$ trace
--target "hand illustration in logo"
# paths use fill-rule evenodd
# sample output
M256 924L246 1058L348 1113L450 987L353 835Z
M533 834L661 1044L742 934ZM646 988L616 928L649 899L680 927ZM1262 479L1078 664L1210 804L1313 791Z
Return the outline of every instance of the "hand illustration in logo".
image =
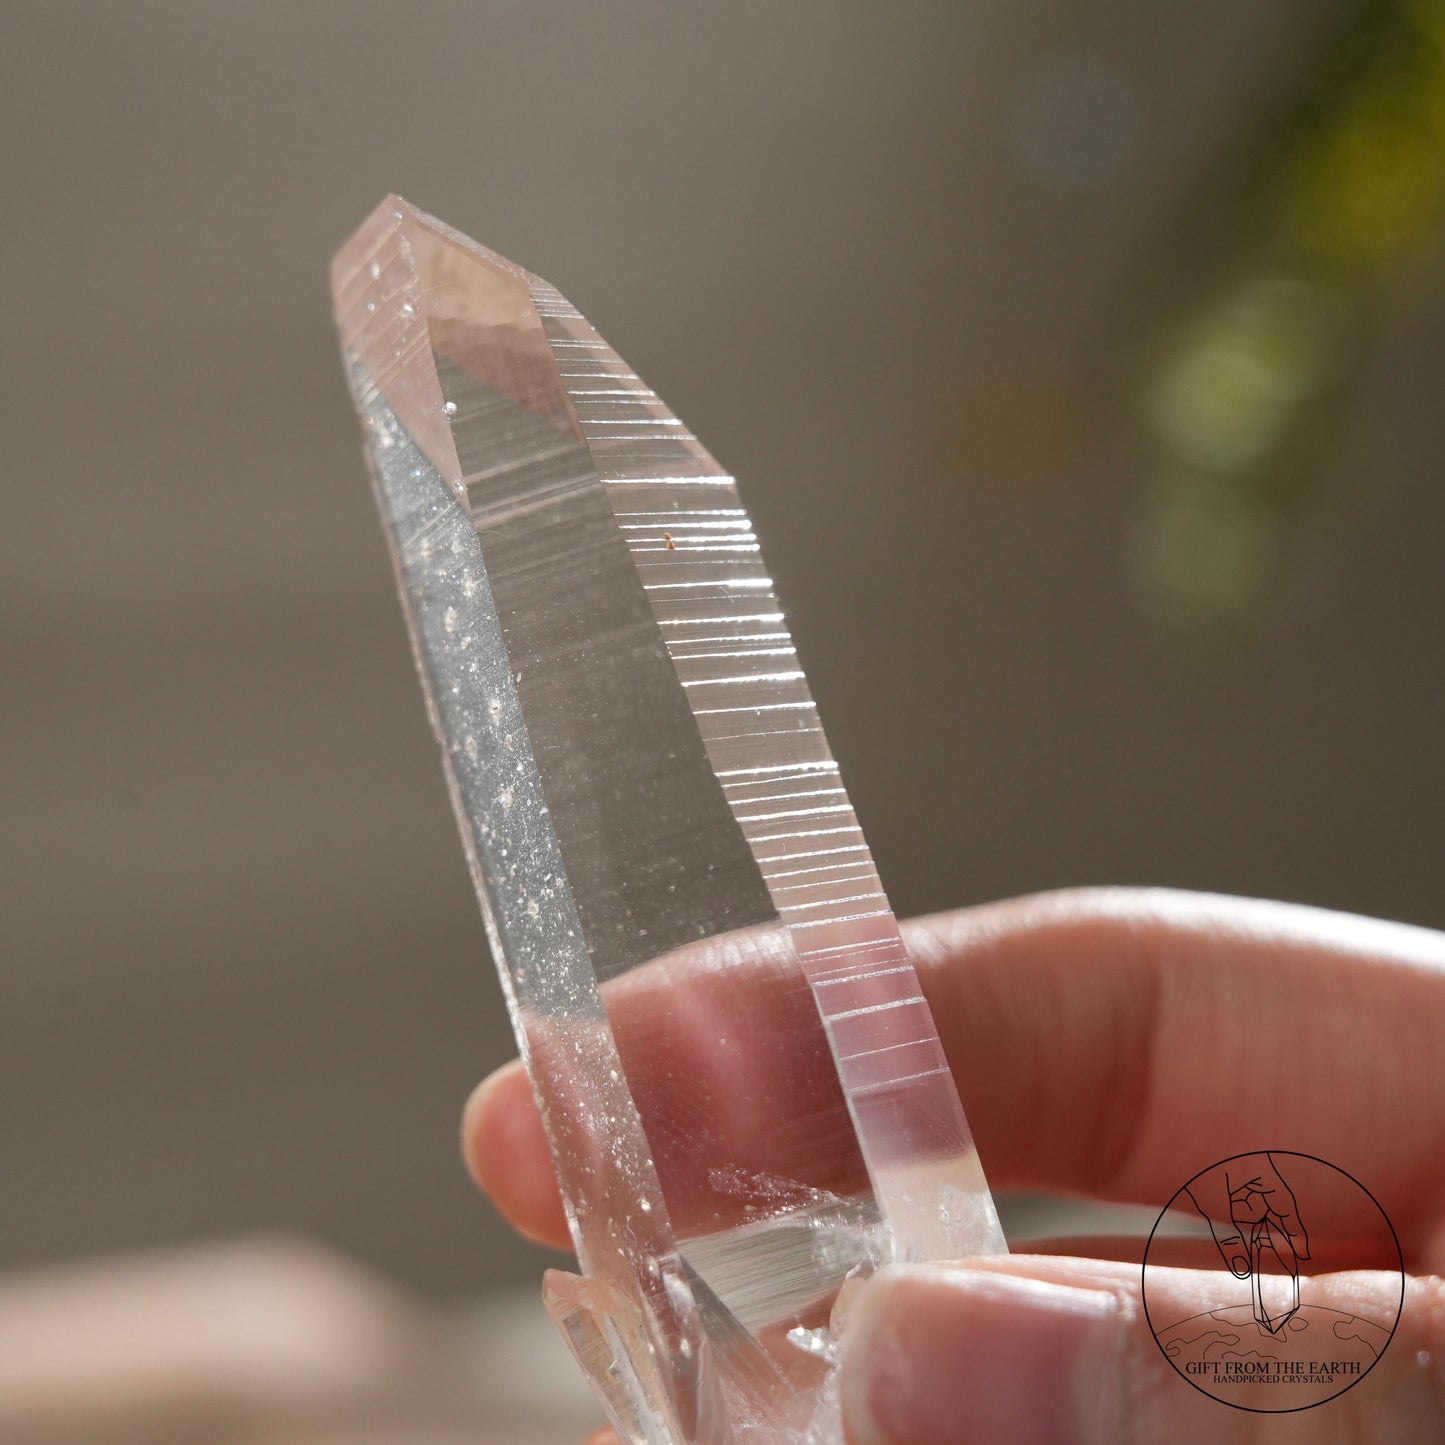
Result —
M1309 1259L1308 1238L1294 1197L1268 1152L1232 1158L1192 1180L1186 1192L1208 1224L1225 1267L1238 1279L1251 1279L1254 1319L1261 1328L1277 1336L1299 1308L1299 1261ZM1264 1279L1280 1277L1281 1273L1292 1281L1281 1303L1265 1298Z

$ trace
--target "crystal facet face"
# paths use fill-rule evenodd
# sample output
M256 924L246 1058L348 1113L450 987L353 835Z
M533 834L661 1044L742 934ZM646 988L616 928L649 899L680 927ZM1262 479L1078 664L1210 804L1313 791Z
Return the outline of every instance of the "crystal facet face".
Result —
M582 1274L550 1273L546 1301L629 1445L836 1445L840 1440L831 1316L844 1281L889 1260L957 1257L1002 1250L1002 1237L934 1025L825 739L735 483L556 289L396 198L387 199L334 258L333 289L344 354L430 715L499 972L551 1145Z

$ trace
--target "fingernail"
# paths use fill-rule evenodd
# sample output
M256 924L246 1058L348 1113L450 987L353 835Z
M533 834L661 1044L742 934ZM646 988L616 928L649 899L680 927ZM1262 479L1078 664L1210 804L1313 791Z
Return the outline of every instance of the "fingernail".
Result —
M1109 1434L1101 1417L1117 1344L1120 1307L1115 1295L1103 1290L1083 1289L986 1270L905 1268L882 1270L859 1295L844 1332L843 1408L850 1440L856 1445L953 1445L965 1438L973 1445L1094 1445Z
M1247 1257L1243 1255L1235 1255L1231 1260L1231 1269L1235 1275L1242 1277L1250 1274L1250 1263Z

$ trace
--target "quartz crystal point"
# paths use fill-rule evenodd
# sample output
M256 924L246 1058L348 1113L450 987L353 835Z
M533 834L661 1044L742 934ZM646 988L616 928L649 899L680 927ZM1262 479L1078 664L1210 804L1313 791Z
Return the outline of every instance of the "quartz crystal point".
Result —
M582 1274L550 1273L546 1301L628 1445L835 1445L840 1440L834 1338L841 1286L883 1262L999 1252L1004 1243L938 1036L831 755L735 482L555 288L396 198L388 198L335 256L332 287L344 354L433 728L509 1007L552 1150Z

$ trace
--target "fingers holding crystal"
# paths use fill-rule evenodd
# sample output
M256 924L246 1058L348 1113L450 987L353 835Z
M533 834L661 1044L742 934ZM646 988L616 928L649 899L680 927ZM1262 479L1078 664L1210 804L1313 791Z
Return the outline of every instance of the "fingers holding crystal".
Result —
M1117 1445L1185 1439L1220 1442L1439 1439L1445 1426L1445 1303L1439 1278L1408 1281L1402 1307L1399 1274L1354 1272L1315 1278L1317 1312L1300 1315L1277 1369L1275 1343L1236 1309L1225 1329L1248 1335L1238 1355L1219 1351L1219 1300L1239 1288L1220 1271L1158 1269L1142 1293L1138 1265L1017 1255L952 1264L898 1267L876 1275L856 1296L844 1327L843 1397L848 1440L854 1445L938 1445L959 1439L964 1418L968 1440L1016 1444L1107 1441ZM1289 1412L1262 1432L1257 1410ZM1371 1321L1399 1317L1395 1337ZM1328 1416L1301 1409L1328 1400ZM1336 1331L1332 1323L1343 1318L1354 1328ZM1201 1315L1216 1332L1200 1332ZM1244 1409L1220 1409L1221 1399Z
M842 1199L866 1190L868 1180L811 991L794 957L768 929L747 937L713 940L665 956L606 983L602 992L630 1092L643 1123L674 1226L689 1234L704 1233L824 1198ZM463 1119L463 1155L469 1169L503 1214L531 1238L565 1248L566 1226L539 1114L519 1063L499 1069L472 1094Z
M1113 1200L1160 1204L1205 1164L1272 1141L1329 1160L1370 1183L1418 1267L1438 1269L1445 1186L1421 1161L1437 1158L1441 1119L1438 1079L1445 1035L1445 933L1285 904L1156 890L1094 889L1042 895L917 921L904 927L985 1166L994 1187L1063 1188ZM1284 1187L1271 1196L1298 1257L1312 1258L1326 1239L1335 1252L1343 1210L1328 1192L1310 1194L1307 1239ZM1228 1205L1203 1211L1236 1234ZM1259 1140L1256 1121L1267 1122L1270 1138Z
M1204 1160L1238 1153L1237 1120L1251 1098L1270 1097L1272 1128L1299 1148L1357 1166L1387 1202L1407 1252L1429 1240L1443 1209L1439 1181L1420 1180L1418 1160L1431 1157L1440 1122L1431 1080L1445 1028L1445 942L1439 934L1278 905L1150 891L1093 891L1037 897L913 922L904 928L991 1180L1004 1187L1059 1187L1155 1204L1171 1196ZM645 1101L681 1078L708 1095L713 1144L687 1139L687 1120L669 1114L664 1168L707 1169L710 1149L777 1175L781 1158L756 1106L772 1091L828 1090L832 1080L810 1053L789 1047L788 1017L810 1003L760 945L757 964L730 972L742 992L730 999L701 955L666 984L687 994L685 1005L643 968L609 985L609 1005L634 1089ZM505 1215L531 1236L562 1247L567 1238L540 1124L517 1064L468 1106L467 1149L473 1171ZM1308 1238L1285 1187L1271 1194L1283 1231L1301 1259L1331 1230L1332 1201L1312 1197ZM1275 1014L1279 979L1309 976L1316 1015L1308 1032ZM854 1164L828 1165L826 1131L819 1130L808 1183L846 1193ZM1386 1084L1340 1066L1343 1046L1389 1078L1393 1127L1382 1131L1370 1102ZM631 1044L661 1007L674 1007L685 1024L662 1050ZM1232 1242L1236 1239L1226 1190L1215 1215ZM797 1118L829 1118L822 1092Z

